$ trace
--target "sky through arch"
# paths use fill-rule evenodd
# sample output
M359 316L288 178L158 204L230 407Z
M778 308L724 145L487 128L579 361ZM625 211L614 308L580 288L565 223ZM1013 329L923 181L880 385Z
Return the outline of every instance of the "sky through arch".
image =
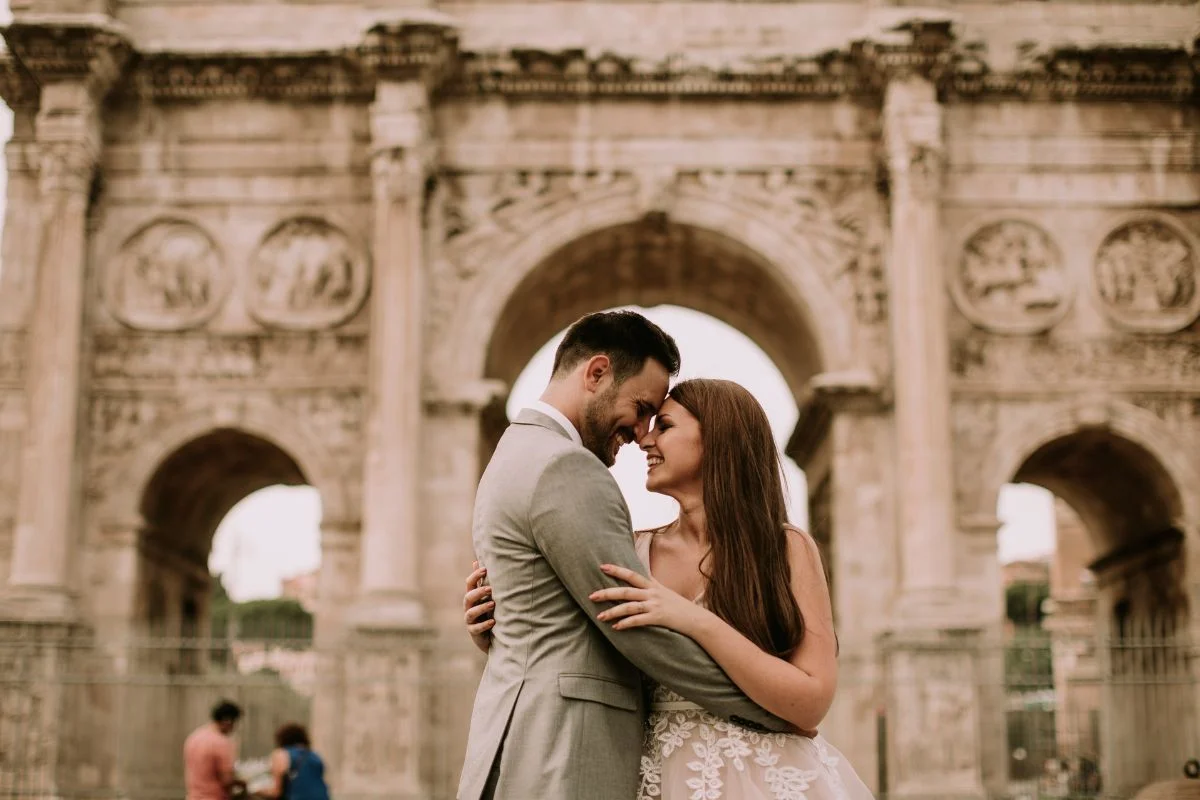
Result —
M754 342L736 329L706 314L683 307L664 305L648 309L635 308L675 337L681 350L682 366L679 378L706 377L733 380L748 389L762 404L771 423L776 442L781 452L796 423L798 413L794 397L778 368ZM635 528L653 527L674 520L677 508L674 500L645 491L645 457L635 446L625 446L621 451L613 472L628 503ZM515 382L508 401L507 411L510 419L524 407L537 400L549 378L554 352L565 331L560 331L539 350ZM807 526L807 485L803 474L791 460L784 458L784 469L788 485L789 512L792 521L803 528Z

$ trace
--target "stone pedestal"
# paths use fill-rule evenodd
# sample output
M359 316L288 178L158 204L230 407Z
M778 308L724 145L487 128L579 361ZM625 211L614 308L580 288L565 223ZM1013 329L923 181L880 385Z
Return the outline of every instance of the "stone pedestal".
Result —
M362 798L386 798L390 800L418 800L429 796L428 788L421 779L421 755L424 733L426 686L439 665L428 663L430 640L427 635L400 630L380 628L358 628L349 635L341 662L343 699L340 730L336 733L341 742L341 757L335 786L338 794Z
M54 800L65 795L69 778L65 773L73 764L67 754L72 738L83 739L88 733L80 729L67 678L84 633L78 626L54 622L40 623L0 622L0 696L0 785L15 796L44 800Z
M987 673L980 660L979 631L909 631L882 636L880 643L883 658L888 720L887 767L889 797L928 800L935 798L985 798L981 759L981 688Z

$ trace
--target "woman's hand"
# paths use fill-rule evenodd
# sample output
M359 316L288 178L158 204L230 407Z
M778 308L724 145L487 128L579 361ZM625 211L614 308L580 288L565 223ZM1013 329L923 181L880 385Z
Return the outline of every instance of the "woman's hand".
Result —
M589 597L593 602L624 601L598 614L597 619L603 621L614 621L613 628L618 630L651 625L665 627L690 636L707 612L700 606L690 601L653 579L619 566L605 564L600 567L605 574L627 583L629 587L611 587L593 592Z
M464 596L464 621L474 643L484 653L489 652L491 641L491 629L495 624L495 620L491 616L496 604L491 598L491 587L480 583L486 576L486 568L481 567L477 560L473 564L473 572L466 578L466 592Z

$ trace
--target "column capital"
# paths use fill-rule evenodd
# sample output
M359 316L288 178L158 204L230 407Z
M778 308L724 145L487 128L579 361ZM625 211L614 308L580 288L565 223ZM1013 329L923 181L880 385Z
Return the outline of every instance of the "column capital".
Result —
M883 145L888 168L898 193L911 195L923 200L935 200L940 193L945 157L942 130L942 109L937 99L936 87L929 79L913 74L890 80L886 89L883 113Z
M432 172L435 149L432 145L422 145L415 147L395 147L378 150L373 153L370 161L374 196L377 203L423 198L426 178Z
M67 194L87 197L90 191L93 175L98 162L98 148L94 142L82 141L55 141L39 143L38 150L39 187L43 197L61 194Z

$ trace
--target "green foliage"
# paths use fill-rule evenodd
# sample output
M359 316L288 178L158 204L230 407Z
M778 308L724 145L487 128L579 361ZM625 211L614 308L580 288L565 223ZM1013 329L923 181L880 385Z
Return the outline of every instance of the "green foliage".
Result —
M1044 617L1042 605L1049 598L1050 588L1047 583L1035 583L1019 581L1013 583L1006 588L1005 596L1006 618L1019 628L1040 627Z
M256 600L240 603L232 602L218 577L214 579L211 609L211 635L215 638L225 639L290 641L298 645L311 645L313 634L313 617L297 600L286 598Z

